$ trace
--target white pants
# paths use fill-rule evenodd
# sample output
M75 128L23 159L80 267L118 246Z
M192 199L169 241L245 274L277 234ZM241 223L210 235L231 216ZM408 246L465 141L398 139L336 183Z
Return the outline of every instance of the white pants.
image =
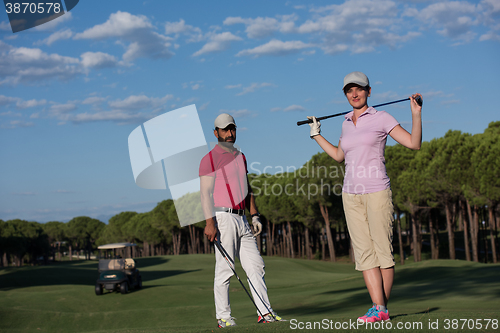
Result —
M239 258L243 269L256 291L248 284L246 288L251 291L255 303L262 314L264 315L268 313L268 309L272 311L267 293L267 289L264 278L265 272L265 267L264 262L259 252L256 241L246 217L223 212L216 212L216 219L219 232L217 237L229 257L229 260L234 267L234 260L235 256ZM214 286L214 294L217 319L225 319L231 317L231 313L229 297L229 289L230 279L234 274L221 254L218 249L215 249L216 259Z

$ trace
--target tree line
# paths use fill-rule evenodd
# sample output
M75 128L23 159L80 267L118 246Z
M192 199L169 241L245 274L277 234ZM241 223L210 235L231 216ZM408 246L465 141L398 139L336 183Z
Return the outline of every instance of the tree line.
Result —
M428 247L431 259L445 258L454 259L458 257L471 261L498 262L498 210L500 199L500 121L490 123L483 133L474 135L450 130L442 137L423 143L420 151L412 151L400 145L387 146L385 151L386 167L391 182L395 212L393 245L398 258L403 262L407 254L411 254L416 262L422 260L422 249ZM274 174L248 174L265 229L257 238L259 249L263 254L293 258L319 259L335 261L340 257L353 256L342 206L341 190L346 169L344 163L338 163L324 153L318 153L300 168L294 168ZM141 213L126 211L113 216L107 224L85 216L76 217L66 223L56 221L44 223L31 222L20 220L0 221L0 262L1 266L32 264L50 259L61 260L65 252L72 259L72 253L84 253L87 260L100 244L119 242L133 242L139 245L129 254L135 257L144 256L210 253L214 249L203 234L205 221L180 228L174 201L169 199L161 202L150 212ZM193 211L199 200L199 193L193 193L183 198L184 202L192 202Z
M22 266L26 263L31 264L47 263L51 255L53 260L62 260L62 252L67 252L72 260L74 252L84 252L86 259L89 259L96 246L96 242L105 228L106 224L98 220L85 216L77 217L66 223L56 221L44 223L33 222L17 219L6 221L0 220L0 266L6 267L10 265L17 266Z

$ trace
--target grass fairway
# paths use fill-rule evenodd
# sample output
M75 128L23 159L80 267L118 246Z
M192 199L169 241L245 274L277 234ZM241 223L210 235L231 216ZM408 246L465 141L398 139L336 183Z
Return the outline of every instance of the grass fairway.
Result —
M94 285L97 278L97 261L61 262L46 267L0 268L0 332L110 332L114 333L163 332L211 332L217 330L213 299L213 279L214 255L183 255L143 258L136 260L144 280L144 288L125 295L110 292L98 297L94 292ZM396 268L396 279L390 304L391 324L394 331L417 332L500 332L498 321L500 317L500 265L488 265L459 261L440 260L411 263ZM266 279L273 308L284 318L297 320L285 323L256 324L256 310L235 278L231 282L231 300L233 316L237 318L238 327L230 328L230 332L288 332L301 323L306 326L315 322L332 323L333 332L336 325L346 324L365 313L371 303L360 272L355 272L351 264L266 257ZM477 329L477 323L460 319L482 319L483 329ZM430 330L428 325L437 321L438 330ZM496 319L496 327L491 321L487 330L485 319ZM239 266L237 270L241 278L245 276ZM382 327L376 327L368 331L382 331ZM446 319L451 329L446 330ZM458 326L452 327L454 318ZM397 331L397 324L404 326Z

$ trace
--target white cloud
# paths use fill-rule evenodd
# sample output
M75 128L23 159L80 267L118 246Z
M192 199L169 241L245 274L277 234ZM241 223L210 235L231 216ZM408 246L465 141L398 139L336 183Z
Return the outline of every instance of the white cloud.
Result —
M55 54L48 54L37 48L13 47L0 41L0 57L2 60L0 63L0 84L8 84L29 83L44 81L55 78L62 80L68 80L78 75L83 73L79 59Z
M201 32L201 30L190 25L186 25L184 20L180 18L179 22L166 22L165 27L165 34L177 34L186 33L195 30L198 32Z
M375 99L373 100L381 101L382 103L393 100L400 99L402 98L401 95L393 91L387 91L385 92L384 92L372 94L371 98Z
M462 102L458 99L454 99L456 100L441 101L440 104L441 105L448 105L455 104L459 104Z
M211 102L207 102L203 104L198 108L198 111L202 111L207 109L208 106L210 103Z
M242 91L241 92L237 94L237 96L246 95L244 94L255 92L255 91L264 87L274 86L273 84L264 82L265 83L253 83L249 86L247 87L243 87Z
M432 4L420 11L416 17L427 25L431 25L437 27L440 34L451 39L460 39L465 41L469 41L474 38L476 34L471 31L471 27L478 24L477 17L477 9L475 5L470 3L454 1L456 2L443 2Z
M11 117L20 117L23 115L20 113L15 113L11 111L6 111L8 112L4 112L0 113L0 116L6 117L4 116Z
M192 81L188 83L183 83L182 85L183 89L186 89L190 87L193 90L197 90L203 87L204 86L200 84L204 81Z
M20 99L19 98L4 96L5 95L0 95L0 106L7 105L20 101Z
M232 112L233 117L238 118L240 118L250 116L255 116L255 113L252 112L246 109L242 109L244 110L239 110Z
M117 100L108 102L108 104L112 109L127 110L136 110L152 108L156 108L165 105L168 100L173 99L173 95L165 95L164 97L160 98L149 97L144 95L132 95L122 100Z
M114 37L125 37L129 35L137 33L138 30L145 29L149 29L154 28L147 17L143 15L135 15L125 12L119 11L111 14L109 18L105 23L96 25L75 36L75 39L102 39Z
M421 34L407 29L412 26L397 16L400 11L395 1L385 0L348 0L339 5L332 5L312 9L313 18L309 19L298 27L297 31L304 34L319 35L323 40L321 47L326 54L335 54L348 51L355 53L372 52L382 45L387 45L391 47L395 47L404 42L417 37ZM413 15L414 9L408 8L403 12L403 16Z
M85 123L92 122L111 121L116 122L120 124L133 123L143 122L152 118L154 116L151 114L147 114L139 112L131 112L120 110L112 110L110 111L105 111L94 113L88 113L88 112L77 114L67 119L69 121L76 123Z
M192 97L182 102L182 104L183 106L188 105L195 103L198 99L198 97Z
M349 49L349 45L343 44L338 44L334 42L332 43L325 43L322 47L324 53L332 55L335 54L344 52L348 50Z
M133 42L128 46L127 50L123 56L123 60L129 62L137 58L148 57L154 59L167 59L171 58L175 54L167 48L171 45L169 42L170 39L155 32L145 34L145 38L138 38L137 41Z
M482 41L492 40L495 41L500 41L500 33L492 31L490 31L486 33L482 35L481 35L479 40Z
M121 109L134 110L141 109L148 105L150 105L150 98L144 95L132 95L123 100L119 100L111 101L108 103L111 108L116 109Z
M140 15L133 15L129 13L119 11L110 15L109 19L104 23L95 26L75 35L74 39L98 39L115 38L129 42L128 46L126 46L126 51L123 55L123 60L129 62L141 57L156 58L162 58L167 59L174 55L169 49L171 38L153 31L154 27L146 16Z
M73 32L69 29L64 29L66 30L61 30L54 33L50 35L50 36L43 40L36 42L35 45L40 45L45 44L50 46L50 45L59 40L63 40L71 38L73 36Z
M496 41L500 41L500 1L496 0L482 0L478 6L478 8L481 12L480 20L482 24L489 28L490 30L484 34L480 35L480 41L492 40Z
M231 115L235 118L242 118L251 116L255 116L256 114L252 112L247 109L235 110L228 110L222 109L221 108L220 113L227 113ZM241 130L240 127L239 129Z
M200 28L185 24L185 20L181 19L180 18L179 22L166 22L165 27L165 35L175 35L175 38L178 38L180 34L191 36L188 42L197 42L202 40L203 36L202 32Z
M233 89L242 87L242 84L237 84L235 85L226 85L225 88L228 89Z
M314 7L310 10L311 16L296 26L297 19L291 19L295 26L289 31L299 33L308 36L309 40L321 40L321 43L315 42L326 54L335 54L348 51L355 53L375 52L381 46L395 48L419 37L425 30L434 29L437 33L460 43L467 42L478 38L482 41L489 40L500 40L500 4L499 0L463 1L433 1L419 0L407 1L385 0L346 0L341 3L319 7ZM276 30L276 21L271 20L255 19L227 18L227 23L235 24L239 23L246 24L248 37L252 36L250 28L254 26L260 28L263 35L269 35ZM239 54L248 54L246 50ZM479 31L484 27L487 31Z
M93 97L89 97L82 101L82 104L86 105L87 104L96 105L94 104L99 104L105 101L106 99L102 97L92 96Z
M69 113L77 109L77 105L76 104L72 102L67 102L69 103L61 104L55 104L50 107L49 111L49 115L50 117L54 117L61 120L66 120L70 118Z
M231 42L243 40L240 37L236 36L229 32L224 32L219 34L211 34L209 38L209 42L205 44L202 48L193 54L194 57L199 56L203 54L223 51L229 48Z
M55 19L52 20L45 23L36 21L36 24L41 24L36 26L32 29L39 31L52 31L59 25L69 21L72 20L73 17L71 12L66 12L65 14L60 16Z
M23 127L30 127L34 126L34 123L32 122L26 122L22 120L14 120L4 124L0 124L0 128L9 128L11 129ZM19 195L21 195L20 193Z
M173 99L173 95L166 95L160 98L150 97L143 95L131 95L124 99L120 100L108 101L107 106L112 110L103 110L98 105L105 101L106 98L95 96L89 97L82 101L69 101L64 104L53 104L49 109L47 113L48 117L60 120L60 125L70 122L75 123L82 123L106 121L111 121L120 124L133 124L151 119L158 112L163 111L168 100ZM95 113L87 111L78 113L74 112L81 105L93 105Z
M118 61L114 56L105 53L99 52L86 52L81 55L82 60L81 62L84 67L91 68L98 68L113 67L117 65Z
M299 105L291 105L287 107L282 110L286 112L293 111L303 111L307 110L303 107Z
M11 27L8 21L4 21L0 22L0 31L12 31Z
M233 17L229 17L224 20L223 24L226 25L242 24L246 25L246 33L249 38L264 38L270 36L275 32L278 31L286 33L294 32L295 26L294 22L298 17L295 15L287 15L285 16L280 16L279 19L267 17L258 17L254 19L250 18Z
M484 10L489 12L489 14L496 15L500 14L500 1L496 0L482 0L480 4L480 6L484 8Z
M44 99L40 100L33 99L31 100L26 101L22 100L20 100L16 103L16 107L19 109L22 109L36 107L42 105L44 105L48 102Z
M380 28L390 26L395 23L395 19L398 11L395 1L379 0L346 0L343 4L337 5L332 5L315 9L312 10L317 13L316 19L308 20L299 27L298 31L302 33L322 32L323 33L335 33L340 34L352 32L358 32L368 28Z
M291 54L299 52L306 48L314 47L315 45L311 44L307 44L301 41L290 41L284 42L279 40L273 39L267 43L254 48L241 51L236 56L253 56L258 57L264 55L270 55L279 56Z
M0 107L3 106L10 105L15 103L16 108L19 109L23 109L35 107L42 105L44 105L48 102L45 99L39 100L34 99L30 100L26 100L26 101L20 98L16 97L10 97L2 95L0 95Z

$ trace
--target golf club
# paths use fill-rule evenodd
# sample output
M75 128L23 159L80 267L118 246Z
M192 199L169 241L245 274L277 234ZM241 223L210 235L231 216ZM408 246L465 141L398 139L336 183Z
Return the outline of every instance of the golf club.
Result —
M326 116L316 118L318 121L346 114L352 111L352 110L348 111ZM403 99L395 101L380 104L372 106L375 108L378 107L397 103L410 100L410 98L405 98L407 99ZM312 119L308 119L306 120L297 122L297 126L299 126L305 124L312 123L313 121ZM419 106L423 106L423 101L421 97L417 96L415 100Z
M239 277L231 263L229 259L228 258L229 256L225 250L220 243L216 240L214 243L230 268L236 277L247 294L256 308L262 319L264 319L263 315L257 306L255 302L250 294ZM268 312L269 315L273 316L273 314L269 309L258 293L249 279L247 279L247 280L249 284L253 289L255 293L259 298L266 308Z

